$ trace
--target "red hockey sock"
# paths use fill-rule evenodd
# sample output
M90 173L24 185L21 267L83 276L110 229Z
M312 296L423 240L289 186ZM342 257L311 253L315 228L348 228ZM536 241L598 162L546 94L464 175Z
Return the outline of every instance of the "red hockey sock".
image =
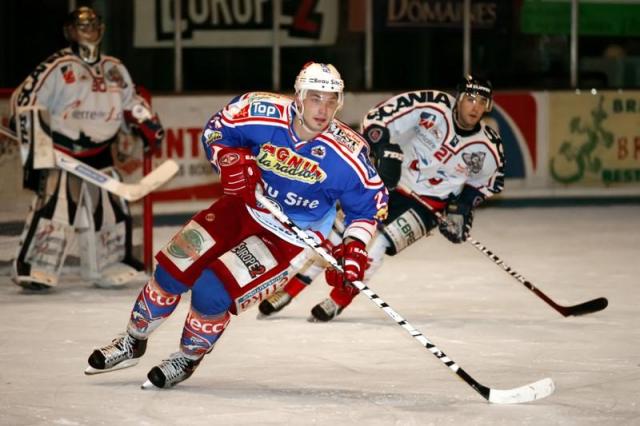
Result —
M289 294L292 298L298 295L307 285L296 276L294 276L283 288L285 292Z
M341 288L334 288L330 293L331 298L339 307L344 308L350 304L357 294L358 293L354 294L351 292L346 291Z

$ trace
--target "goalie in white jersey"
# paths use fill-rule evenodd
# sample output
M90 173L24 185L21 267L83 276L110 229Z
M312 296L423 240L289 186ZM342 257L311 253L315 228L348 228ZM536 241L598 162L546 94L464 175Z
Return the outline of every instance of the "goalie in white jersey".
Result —
M370 265L365 274L364 283L368 281L381 265L384 254L395 255L437 227L443 235L453 243L466 242L472 226L474 209L487 198L502 191L504 183L504 159L502 143L498 134L480 119L493 108L492 86L489 81L468 76L459 85L456 97L437 90L419 90L399 94L381 103L369 111L362 123L363 135L370 145L378 172L390 191L389 214L377 236L368 247ZM354 287L340 285L341 277L329 268L325 275L328 284L333 286L330 297L316 305L311 311L311 321L330 321L349 305L358 292ZM260 304L260 312L267 316L282 309L324 269L324 264L315 264L304 273L297 275L281 290ZM434 213L415 199L414 194L418 196L436 212L441 212L446 220L439 224ZM331 239L335 240L341 231L337 225Z
M97 169L101 169L118 178L113 166L112 147L120 130L136 132L150 148L162 140L163 130L157 116L152 113L148 103L136 93L135 87L127 70L117 58L101 54L100 45L105 26L95 11L87 7L80 7L69 14L62 28L71 46L55 53L39 65L14 92L11 97L12 121L20 141L24 170L24 186L36 193L23 233L13 269L13 280L24 288L35 290L47 289L56 285L69 248L77 235L83 278L103 287L117 286L141 278L138 272L143 266L132 256L131 219L126 202L55 167L54 147Z

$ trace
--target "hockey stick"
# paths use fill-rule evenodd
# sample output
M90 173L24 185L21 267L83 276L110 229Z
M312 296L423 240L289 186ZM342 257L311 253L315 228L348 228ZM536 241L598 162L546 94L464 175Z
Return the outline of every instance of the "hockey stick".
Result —
M137 183L126 183L119 181L108 175L68 155L61 151L54 149L55 153L55 165L61 169L65 170L77 176L86 181L102 188L128 201L136 201L144 197L155 190L168 181L178 172L179 168L178 164L173 160L167 160L149 174L145 176ZM16 134L9 129L0 126L0 134L19 142Z
M555 384L549 377L530 384L516 388L504 390L493 389L483 385L478 382L439 349L424 335L401 316L361 281L351 283L356 287L423 346L427 349L459 377L489 402L500 404L508 404L529 402L549 396L555 389ZM289 228L311 248L333 267L342 271L341 265L311 236L299 227L270 200L261 194L256 193L257 200L262 205L278 220Z
M478 241L469 237L467 241L496 264L544 301L558 312L565 317L583 315L599 311L605 309L608 305L608 300L603 297L596 298L579 304L568 306L561 305L555 302L523 276L502 261L499 257ZM429 209L436 217L439 223L444 221L442 214L436 211L416 193L402 186L401 191L410 195L422 205Z

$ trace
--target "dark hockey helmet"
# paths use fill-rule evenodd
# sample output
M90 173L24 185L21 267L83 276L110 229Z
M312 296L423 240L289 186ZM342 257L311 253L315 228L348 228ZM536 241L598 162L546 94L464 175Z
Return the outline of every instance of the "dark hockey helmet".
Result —
M81 59L90 64L94 63L99 59L100 53L100 45L104 32L105 27L100 17L93 9L83 6L76 9L69 14L65 20L63 28L65 37L71 44L72 49Z
M457 101L460 101L463 95L469 96L469 97L484 104L486 111L490 111L493 106L493 97L492 99L493 89L492 85L489 80L481 78L477 78L471 75L467 75L460 83L457 87Z

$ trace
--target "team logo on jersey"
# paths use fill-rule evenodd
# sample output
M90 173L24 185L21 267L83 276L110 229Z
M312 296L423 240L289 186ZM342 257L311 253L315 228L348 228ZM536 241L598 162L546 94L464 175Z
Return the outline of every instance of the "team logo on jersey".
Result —
M210 146L210 145L219 140L223 139L223 135L222 132L215 130L211 130L207 129L206 131L205 129L204 135L206 140L206 144Z
M326 148L323 146L316 146L311 149L311 153L312 155L321 159L325 157L326 153Z
M434 114L427 112L422 112L420 115L419 125L424 128L428 130L435 126L436 122L436 117Z
M406 110L412 109L416 105L422 105L426 103L442 103L451 109L451 103L448 95L442 92L434 91L416 91L398 95L389 102L379 106L367 114L367 119L371 121L380 121L387 117L395 116L398 113L402 114Z
M75 75L71 66L62 66L61 68L61 72L64 80L66 84L70 84L75 83L76 79Z
M462 156L464 162L467 166L470 174L477 174L481 171L483 167L486 154L485 152L473 152L471 153L463 153Z
M277 118L281 118L283 113L284 109L281 105L277 105L267 102L253 102L250 108L249 115L255 117Z
M118 87L123 88L127 87L124 78L118 69L114 66L107 71L105 76L107 81L115 83Z
M257 161L260 167L265 170L269 170L278 175L289 179L306 182L312 184L326 180L326 172L321 168L317 162L302 156L288 148L276 146L270 143L261 146Z
M242 242L242 243L232 249L231 252L237 256L247 269L251 278L253 279L265 273L267 269L260 262L252 252L248 249L246 242Z

